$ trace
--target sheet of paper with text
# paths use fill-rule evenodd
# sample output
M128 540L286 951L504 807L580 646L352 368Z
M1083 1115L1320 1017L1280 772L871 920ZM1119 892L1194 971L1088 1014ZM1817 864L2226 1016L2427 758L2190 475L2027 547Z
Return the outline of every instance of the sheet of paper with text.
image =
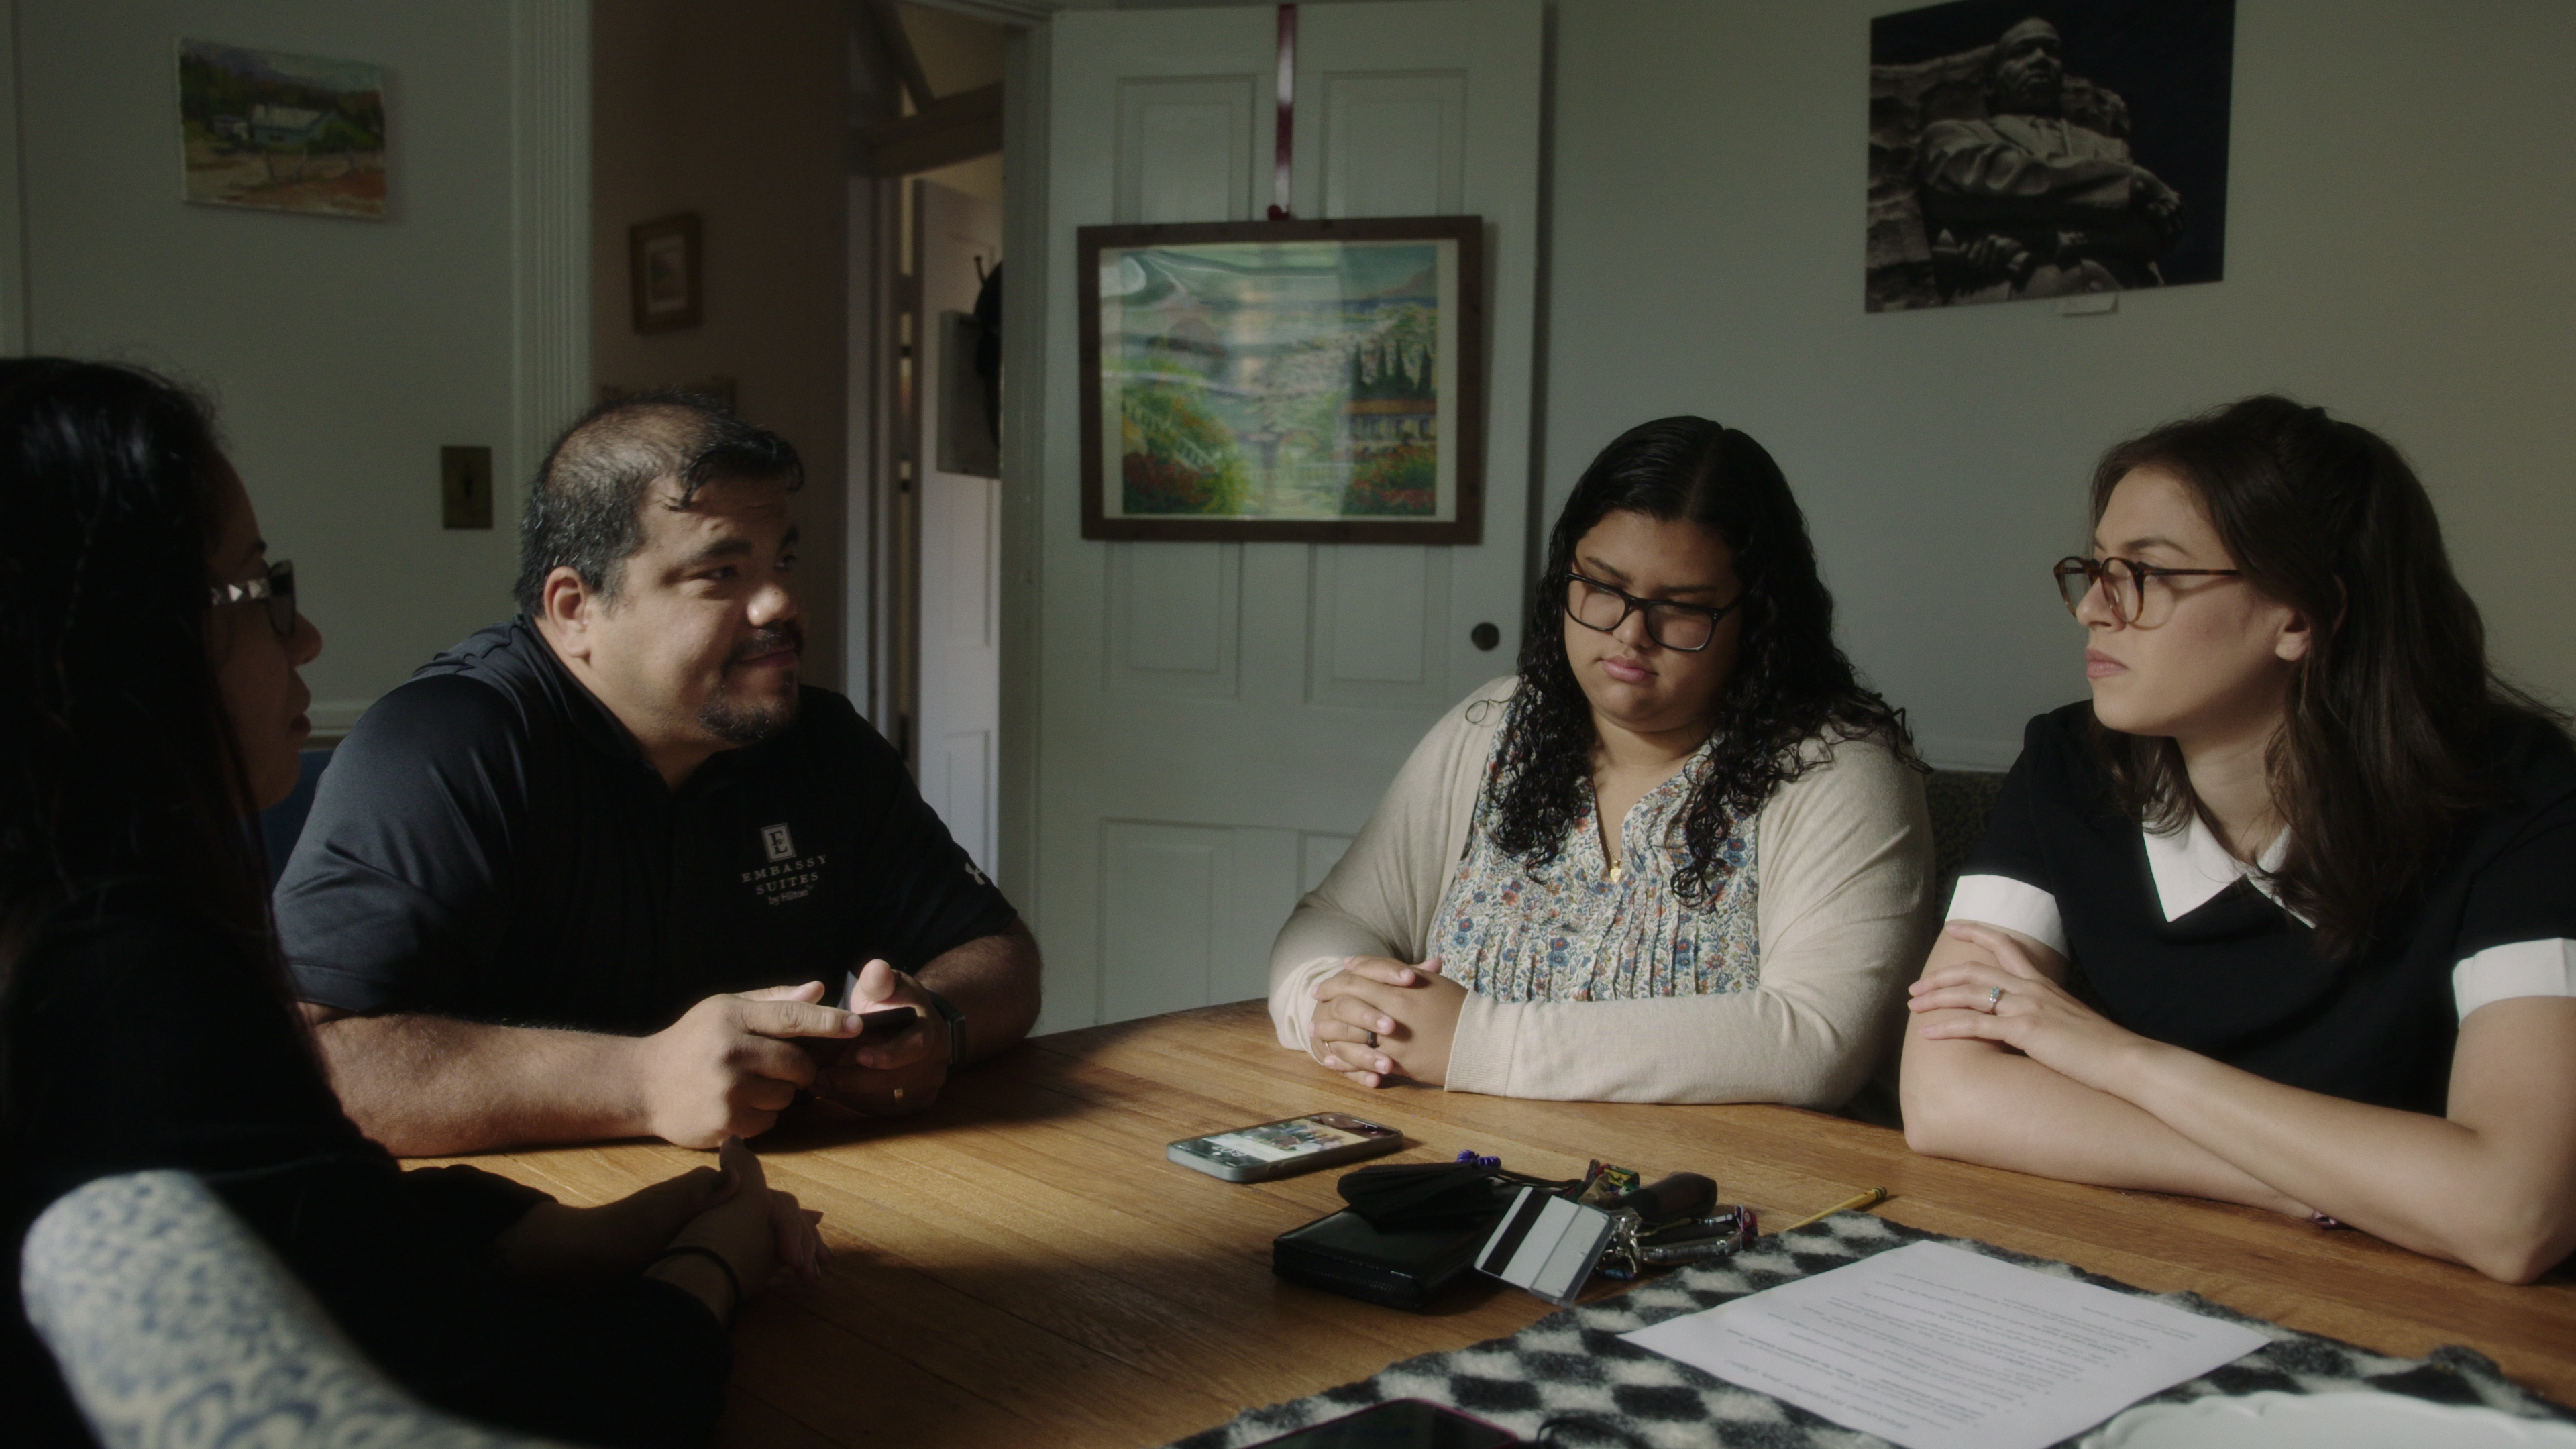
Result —
M1628 1341L1910 1449L2042 1449L2112 1416L2131 1403L2247 1354L2268 1341L2251 1329L1935 1243L1917 1243L1623 1335Z

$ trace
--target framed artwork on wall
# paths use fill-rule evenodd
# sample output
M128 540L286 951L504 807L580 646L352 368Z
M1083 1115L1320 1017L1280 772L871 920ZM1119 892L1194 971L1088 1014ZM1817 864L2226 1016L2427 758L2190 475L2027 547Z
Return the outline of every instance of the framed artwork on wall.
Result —
M1481 541L1483 398L1483 223L1477 217L1085 227L1077 233L1083 462L1082 536L1097 539L1469 544Z
M2223 278L2235 0L1954 0L1871 20L1866 309L1875 312L2215 282Z
M696 212L686 212L629 226L632 323L635 332L647 334L692 328L702 321L700 221Z
M380 220L387 216L388 184L384 71L372 64L252 49L183 38L177 42L184 200L191 203Z

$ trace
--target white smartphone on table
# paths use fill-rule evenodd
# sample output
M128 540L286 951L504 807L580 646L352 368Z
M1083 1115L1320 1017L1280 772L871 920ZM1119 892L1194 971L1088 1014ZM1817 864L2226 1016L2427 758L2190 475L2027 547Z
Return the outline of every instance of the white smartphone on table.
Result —
M1230 1182L1262 1181L1394 1152L1404 1145L1401 1131L1346 1114L1328 1112L1264 1123L1167 1144L1168 1160Z

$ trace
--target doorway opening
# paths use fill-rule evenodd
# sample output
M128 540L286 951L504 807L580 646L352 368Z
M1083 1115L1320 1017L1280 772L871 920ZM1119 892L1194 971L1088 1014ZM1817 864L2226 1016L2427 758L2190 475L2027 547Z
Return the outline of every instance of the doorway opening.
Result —
M852 474L852 560L869 586L850 591L853 696L913 769L923 795L967 853L989 873L996 859L1000 719L1000 298L1003 230L1002 76L1012 28L949 11L887 0L866 0L854 11L850 328L853 443Z

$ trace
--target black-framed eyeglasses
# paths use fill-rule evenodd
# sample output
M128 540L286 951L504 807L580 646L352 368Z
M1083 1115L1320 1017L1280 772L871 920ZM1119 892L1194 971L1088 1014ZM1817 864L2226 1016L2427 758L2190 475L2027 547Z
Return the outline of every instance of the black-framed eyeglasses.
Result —
M2071 614L2078 611L2085 596L2099 583L2116 619L2123 624L2137 623L2143 610L2147 582L2159 577L2182 576L2241 576L2241 570L2168 568L2117 557L2099 559L2071 555L2057 562L2052 569L2062 597Z
M210 586L211 602L217 606L258 601L265 604L268 621L280 638L290 638L295 633L298 612L296 603L293 564L291 560L281 560L271 564L262 576L243 583L221 584Z
M1564 576L1566 591L1563 604L1568 617L1587 627L1604 633L1616 631L1632 613L1643 611L1647 635L1659 646L1683 652L1696 652L1706 648L1713 639L1717 623L1743 603L1743 596L1723 606L1709 607L1632 596L1610 585L1567 570Z

